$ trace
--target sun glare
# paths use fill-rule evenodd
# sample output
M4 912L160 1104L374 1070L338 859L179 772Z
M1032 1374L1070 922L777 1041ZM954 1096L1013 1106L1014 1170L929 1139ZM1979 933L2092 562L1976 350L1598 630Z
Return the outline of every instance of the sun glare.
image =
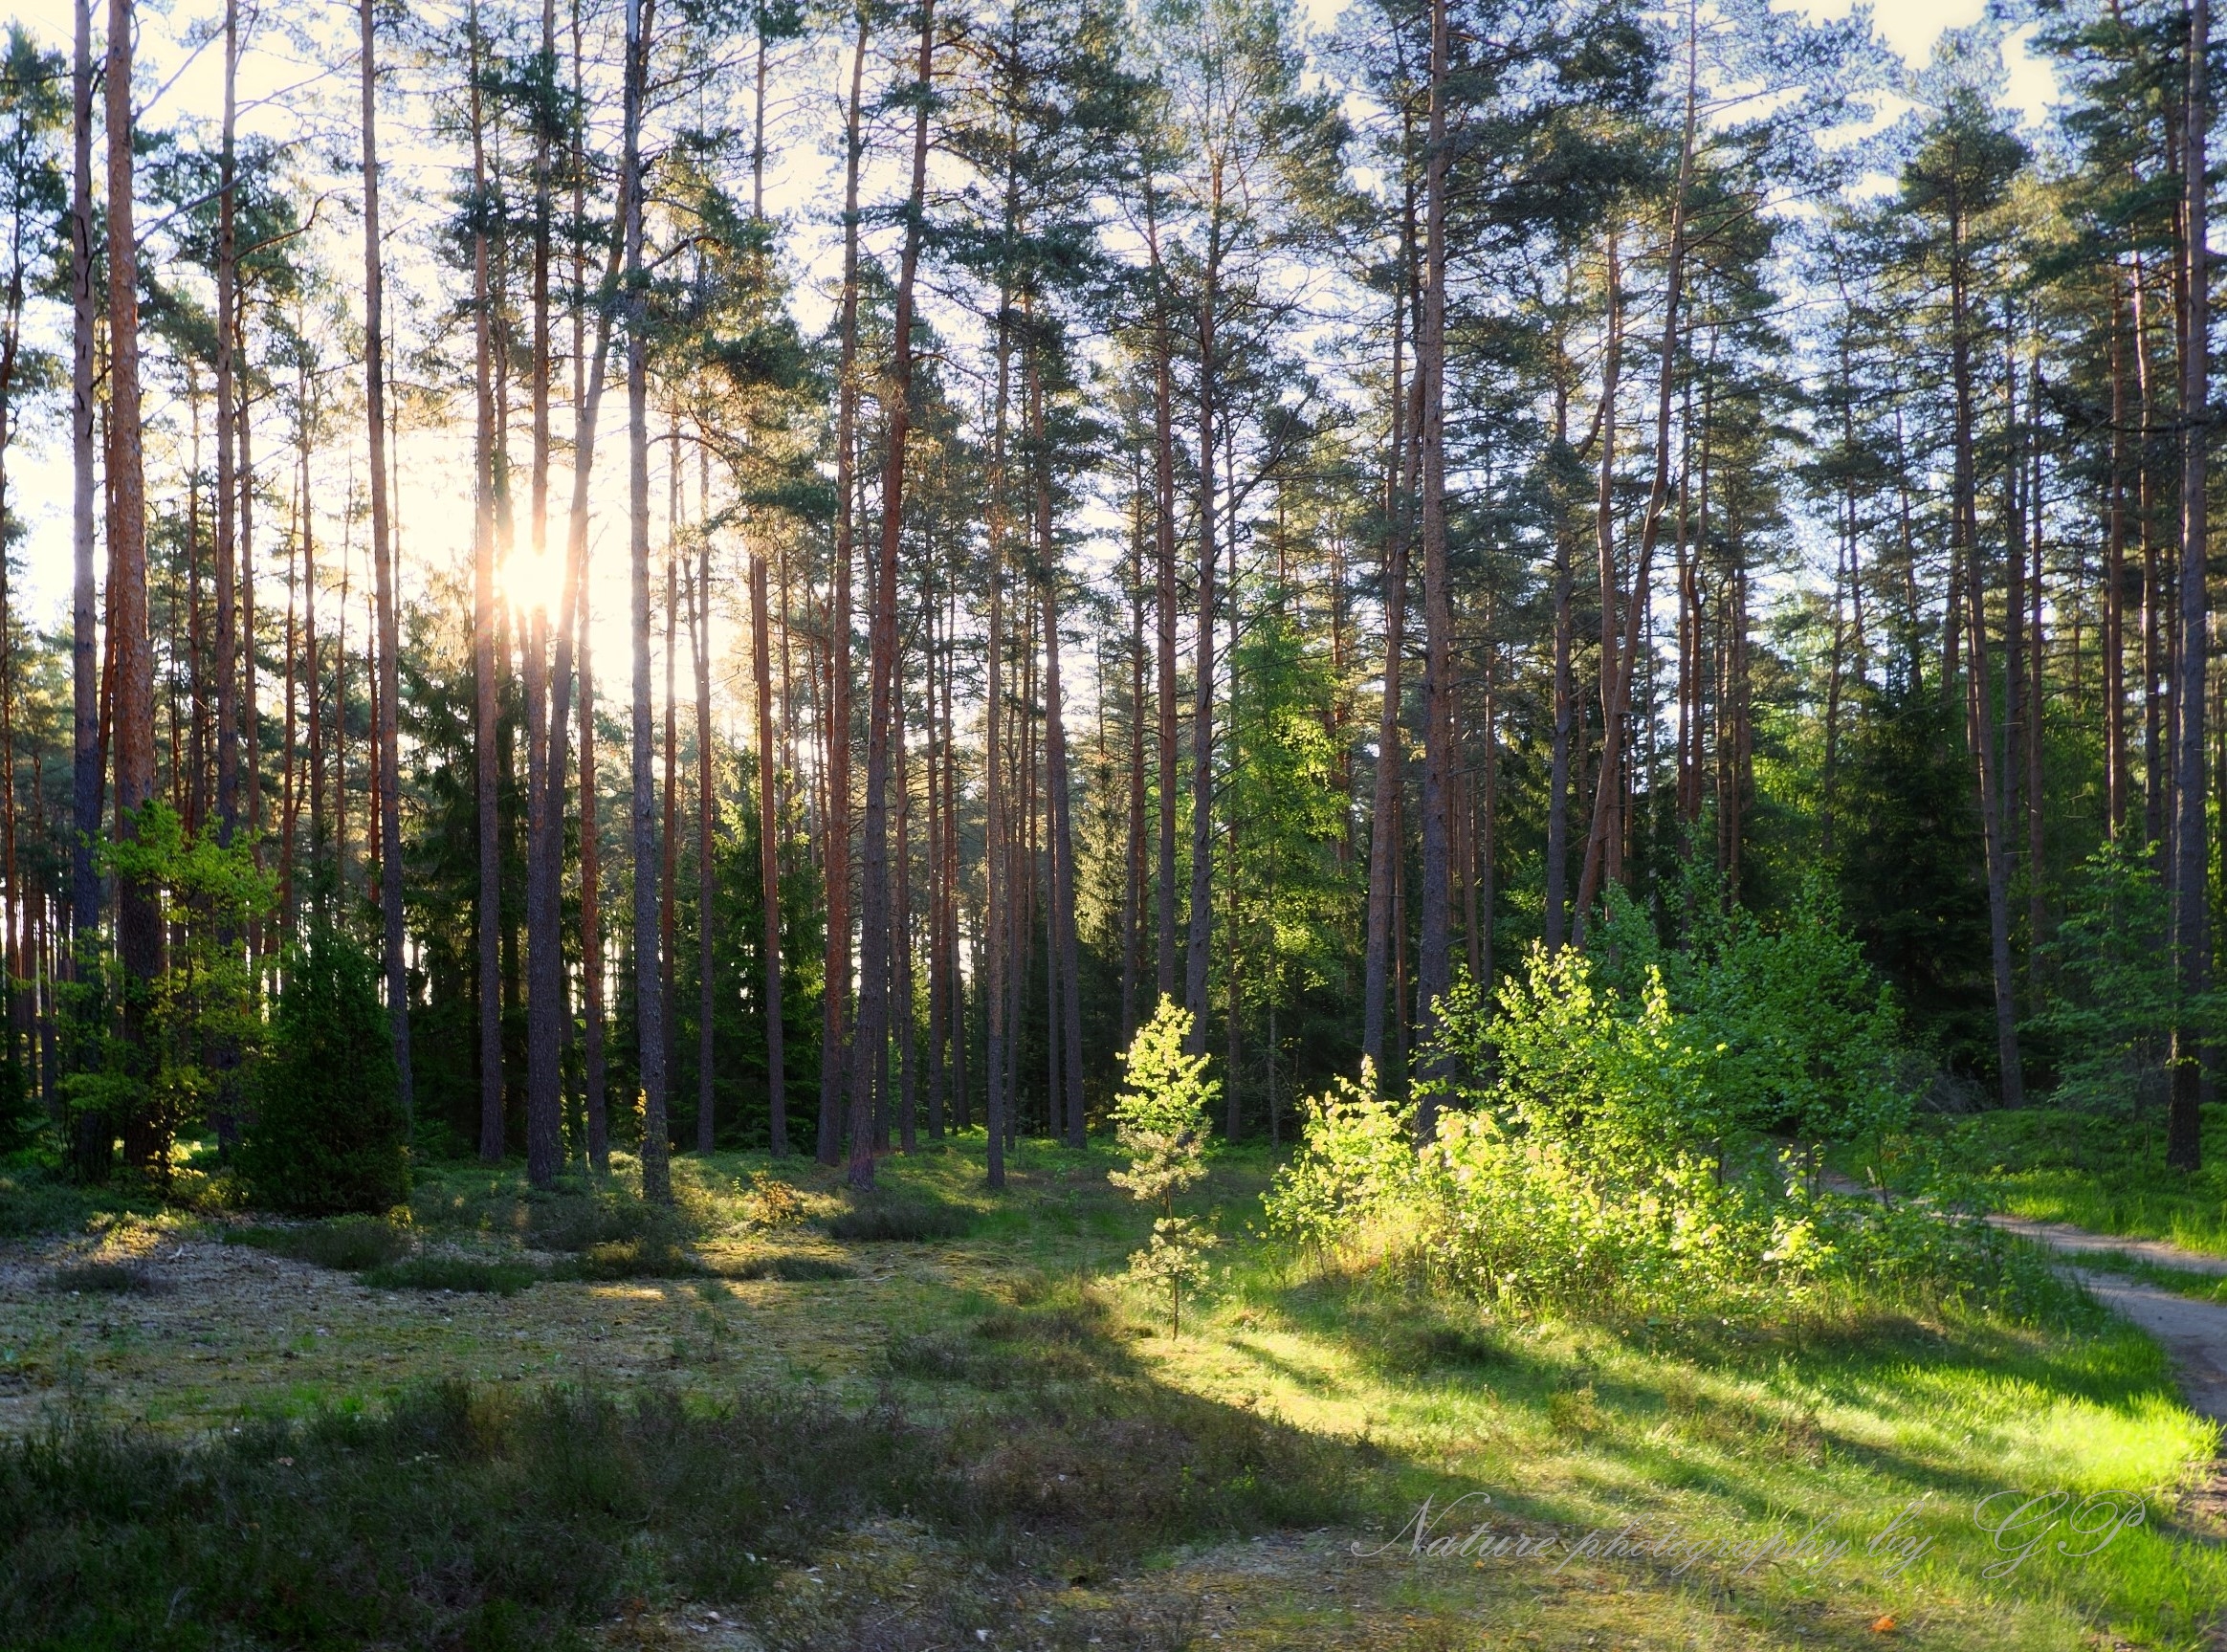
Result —
M516 612L525 616L538 610L554 617L562 604L563 557L555 547L538 554L526 546L514 548L499 573L505 599Z

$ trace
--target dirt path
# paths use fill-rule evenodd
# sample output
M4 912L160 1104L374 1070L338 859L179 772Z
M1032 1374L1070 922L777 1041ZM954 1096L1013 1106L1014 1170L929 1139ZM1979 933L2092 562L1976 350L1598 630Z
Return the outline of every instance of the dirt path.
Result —
M2214 1421L2227 1422L2227 1304L2192 1299L2159 1287L2085 1267L2066 1267L2097 1298L2155 1338L2172 1358L2191 1407ZM2169 1243L2098 1234L2064 1223L2043 1222L1998 1214L1987 1218L1992 1224L2030 1239L2066 1257L2120 1254L2162 1267L2209 1275L2227 1274L2227 1259L2191 1251Z
M1991 1225L2024 1236L2050 1248L2069 1254L2112 1254L2186 1271L2213 1275L2227 1275L2227 1258L2191 1251L2171 1243L2094 1233L2066 1223L2040 1222L1998 1213L1987 1217Z
M2227 1304L2195 1300L2158 1287L2073 1263L2066 1267L2095 1297L2155 1338L2172 1357L2190 1406L2204 1417L2227 1424ZM1995 1212L1986 1219L1992 1225L2028 1239L2067 1258L2123 1256L2160 1267L2207 1275L2227 1275L2227 1258L2199 1253L2166 1242L2099 1234L2067 1223L2040 1222ZM1826 1180L1837 1192L1873 1198L1875 1192L1842 1177L1827 1176Z

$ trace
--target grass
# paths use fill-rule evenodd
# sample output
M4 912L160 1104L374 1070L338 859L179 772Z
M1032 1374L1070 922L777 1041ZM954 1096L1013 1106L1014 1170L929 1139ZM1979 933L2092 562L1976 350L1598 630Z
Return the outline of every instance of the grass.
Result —
M84 1191L34 1166L25 1165L0 1171L0 1240L80 1229L96 1205Z
M1887 1171L1890 1183L1930 1162L1975 1179L1997 1208L2029 1220L2065 1222L2100 1233L2166 1241L2205 1254L2227 1256L2227 1107L2216 1105L2204 1109L2202 1169L2192 1176L2165 1165L2163 1117L2149 1113L2131 1119L2041 1108L1993 1111L1937 1123L1916 1145L1922 1150Z
M517 1294L547 1277L544 1271L526 1263L495 1262L443 1255L418 1255L385 1264L367 1269L361 1275L362 1283L381 1289L491 1293L507 1297Z
M334 1270L359 1272L396 1263L410 1252L413 1244L408 1232L386 1222L366 1216L350 1216L295 1225L263 1225L229 1230L225 1236L228 1243L243 1245Z
M675 1161L680 1208L664 1229L609 1188L562 1194L600 1222L666 1232L708 1272L692 1277L559 1278L588 1254L526 1245L551 1225L508 1169L437 1168L414 1203L412 1228L440 1251L550 1274L529 1294L320 1291L298 1298L177 1293L122 1315L48 1294L1 1306L0 1419L22 1437L0 1465L0 1585L13 1641L51 1645L695 1645L658 1627L717 1609L781 1647L1003 1646L1770 1648L1878 1646L1871 1623L1893 1615L1907 1643L1952 1649L2191 1648L2227 1604L2227 1553L2195 1540L2172 1510L2214 1435L2179 1404L2156 1347L2072 1297L2025 1325L1934 1302L1849 1295L1735 1324L1507 1320L1376 1277L1325 1274L1247 1234L1269 1161L1249 1150L1224 1156L1195 1204L1224 1234L1214 1290L1169 1338L1160 1308L1119 1277L1148 1218L1103 1182L1110 1156L1024 1142L1002 1199L981 1191L979 1139L880 1166L885 1200L975 1211L971 1232L931 1242L831 1239L829 1221L852 1207L834 1172L736 1155ZM1576 1559L1565 1565L1356 1553L1470 1491L1497 1531L1564 1538L1629 1523L1714 1544L1819 1521L1855 1547L1817 1567ZM2006 1578L1970 1509L1994 1491L2137 1491L2150 1518L2083 1562L2043 1550ZM768 1230L750 1174L781 1178L805 1219ZM1898 1519L1929 1551L1905 1572L1863 1549ZM49 1409L9 1409L8 1374L37 1364Z
M168 1288L141 1264L124 1262L95 1261L55 1267L42 1282L49 1290L80 1294L157 1294Z
M741 1280L764 1280L793 1282L820 1282L856 1277L856 1269L844 1262L813 1255L776 1254L739 1262L720 1268L721 1277Z
M975 1224L975 1213L958 1205L937 1200L869 1199L829 1218L824 1225L832 1238L849 1241L922 1243L965 1236Z

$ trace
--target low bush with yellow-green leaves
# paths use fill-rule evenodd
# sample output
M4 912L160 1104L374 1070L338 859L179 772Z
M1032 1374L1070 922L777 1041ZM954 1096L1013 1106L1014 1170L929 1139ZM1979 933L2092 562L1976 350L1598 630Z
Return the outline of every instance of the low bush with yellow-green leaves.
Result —
M1513 1311L1659 1314L1766 1312L1852 1288L1977 1298L2021 1312L2064 1294L2040 1262L1944 1200L1888 1206L1822 1189L1810 1172L1824 1140L1896 1125L1907 1106L1890 1088L1892 1009L1826 914L1796 914L1796 937L1736 922L1668 964L1631 942L1607 965L1577 950L1535 951L1489 1002L1467 981L1443 999L1414 1096L1400 1101L1379 1093L1371 1068L1304 1105L1301 1144L1266 1197L1270 1228L1332 1266L1391 1268ZM1826 1052L1805 1029L1782 1024L1806 997L1844 1041Z

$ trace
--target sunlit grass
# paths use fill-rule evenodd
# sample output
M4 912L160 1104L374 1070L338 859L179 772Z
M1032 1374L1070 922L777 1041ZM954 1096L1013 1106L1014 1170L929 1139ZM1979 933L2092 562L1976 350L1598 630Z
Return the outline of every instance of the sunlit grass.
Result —
M1978 1177L1999 1209L2029 1220L2068 1223L2096 1232L2164 1241L2205 1254L2227 1256L2227 1106L2205 1109L2203 1168L2192 1176L2165 1165L2164 1119L2154 1109L2131 1119L2041 1109L1991 1112L1935 1126L1945 1162L1960 1171Z
M540 1270L518 1297L326 1287L316 1321L237 1343L236 1369L177 1368L71 1331L134 1417L185 1423L231 1401L252 1415L312 1418L334 1408L380 1415L413 1379L455 1377L527 1394L548 1382L650 1378L705 1408L735 1393L808 1392L857 1419L893 1406L1018 1509L1043 1509L1093 1583L1014 1583L1015 1619L1049 1645L1083 1645L1115 1620L1213 1623L1224 1646L1468 1645L1779 1647L1879 1644L1869 1625L1890 1615L1917 1645L2077 1649L2106 1634L2139 1645L2185 1647L2227 1602L2227 1558L2171 1524L2181 1483L2214 1452L2213 1431L2181 1406L2153 1344L2078 1303L2061 1324L2022 1327L1951 1308L1840 1294L1757 1320L1656 1323L1609 1302L1581 1321L1506 1318L1375 1272L1328 1273L1254 1234L1270 1159L1255 1149L1224 1155L1190 1204L1223 1234L1214 1287L1170 1336L1163 1302L1120 1277L1150 1216L1105 1182L1112 1153L1023 1142L1003 1195L984 1188L981 1134L881 1161L876 1204L961 1211L947 1237L845 1241L828 1229L857 1206L836 1169L746 1154L675 1159L676 1214L643 1210L624 1158L607 1185L571 1177L554 1195L530 1193L516 1167L435 1166L421 1180L408 1227L424 1254ZM1105 1514L1132 1537L1092 1538L1096 1491L1070 1504L1062 1475L1091 1460L1093 1429L1132 1427L1121 1419L1180 1418L1187 1439L1240 1423L1307 1446L1344 1506L1343 1523L1273 1551L1218 1547L1219 1527L1139 1539L1138 1514ZM1490 1518L1533 1533L1640 1527L1725 1541L1823 1522L1856 1553L1819 1568L1580 1560L1569 1566L1354 1557L1351 1544L1389 1539L1422 1502L1488 1492ZM2060 1489L2141 1493L2150 1518L2085 1561L2041 1551L2005 1578L1982 1575L1998 1556L1970 1513L1990 1493ZM974 1565L933 1534L875 1527L827 1537L823 1557L858 1545L896 1578ZM596 1245L671 1242L705 1270L696 1277L604 1281L563 1276ZM1187 1456L1136 1457L1125 1509L1187 1496ZM1901 1576L1863 1545L1908 1509L1902 1531L1930 1548ZM799 1584L766 1609L786 1624L823 1586ZM758 1174L794 1188L774 1222ZM845 1645L840 1623L783 1643Z

